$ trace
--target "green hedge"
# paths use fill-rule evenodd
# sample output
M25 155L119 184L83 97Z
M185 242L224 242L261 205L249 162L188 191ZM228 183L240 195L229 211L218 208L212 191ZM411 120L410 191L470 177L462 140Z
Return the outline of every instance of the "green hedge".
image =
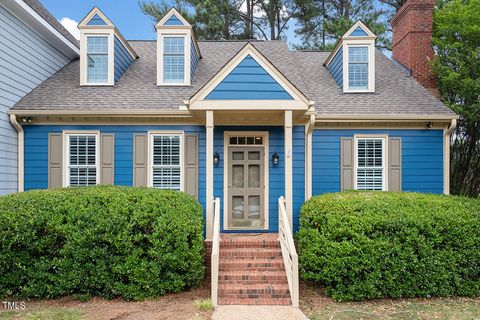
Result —
M406 193L369 192L345 192L314 197L303 205L301 211L300 230L298 234L299 256L302 277L307 280L311 280L325 287L325 292L337 300L357 300L390 297L473 296L480 296L480 200L449 196Z
M96 187L33 191L0 197L0 296L16 296L38 298L49 298L73 294L84 297L96 295L108 298L119 297L136 300L155 297L170 292L177 292L198 285L204 274L203 209L197 201L184 193L143 188L100 186Z

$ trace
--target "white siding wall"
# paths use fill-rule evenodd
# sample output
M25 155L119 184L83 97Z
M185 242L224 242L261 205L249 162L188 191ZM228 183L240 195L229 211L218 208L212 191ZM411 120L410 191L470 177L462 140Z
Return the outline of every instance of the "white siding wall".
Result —
M6 111L33 89L70 61L67 57L56 49L37 33L0 5L0 195L17 191L17 136L16 131L11 125Z

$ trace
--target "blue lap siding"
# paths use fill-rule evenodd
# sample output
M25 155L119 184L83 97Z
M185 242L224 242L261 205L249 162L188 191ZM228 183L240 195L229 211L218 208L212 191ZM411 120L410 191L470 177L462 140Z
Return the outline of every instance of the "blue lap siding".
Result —
M114 78L117 82L121 77L127 70L131 64L134 60L120 40L115 36L114 41Z
M291 100L293 99L287 91L262 67L258 63L255 59L248 55L208 94L205 100Z
M402 191L409 191L431 193L443 193L443 130L314 130L313 135L313 149L312 151L313 165L312 189L314 195L329 192L336 192L340 191L340 141L341 137L353 137L354 134L387 134L391 137L400 137L402 140Z
M52 132L61 132L65 130L97 130L103 133L113 133L115 137L115 185L131 186L133 182L133 138L135 133L145 133L151 130L181 130L188 134L197 134L199 138L199 152L198 199L205 209L206 185L206 174L205 170L206 160L205 128L201 126L146 126L114 125L110 126L106 125L97 126L93 125L83 126L63 126L31 125L24 127L25 131L25 190L44 189L48 188L48 134ZM214 197L221 197L222 213L223 211L223 170L224 166L223 141L224 131L269 131L269 152L268 156L269 170L269 232L276 232L278 228L278 197L285 195L285 178L284 131L283 127L216 127L214 137L214 152L218 152L221 157L220 165L214 168ZM298 219L299 209L304 200L304 156L305 152L304 141L304 126L298 126L293 128L293 189L294 229L298 230ZM272 167L271 158L276 151L280 157L280 164L276 167ZM222 215L222 229L223 227L223 213Z
M269 209L269 227L268 232L278 232L278 198L285 195L285 174L284 127L224 127L216 127L214 134L214 151L219 153L221 160L218 167L214 167L214 197L219 197L221 200L222 213L223 209L224 194L223 190L224 184L224 135L225 131L268 131L269 135L269 154L267 154L269 167L269 197L268 201ZM298 126L293 129L293 191L294 230L298 229L299 208L304 203L304 188L305 184L304 175L305 170L304 161L305 148L304 145L304 126ZM274 167L271 161L272 157L275 152L280 156L280 161L278 166ZM224 227L223 214L221 220L222 232ZM251 231L227 231L230 232L253 232Z
M206 183L205 172L205 128L202 126L52 126L35 125L25 127L25 190L40 189L44 189L48 187L48 134L51 132L61 132L64 130L98 130L102 133L115 133L115 177L115 185L120 185L131 186L133 182L133 137L135 133L145 133L150 130L181 130L188 134L197 134L199 138L199 170L198 181L199 185L198 198L203 207L205 208Z

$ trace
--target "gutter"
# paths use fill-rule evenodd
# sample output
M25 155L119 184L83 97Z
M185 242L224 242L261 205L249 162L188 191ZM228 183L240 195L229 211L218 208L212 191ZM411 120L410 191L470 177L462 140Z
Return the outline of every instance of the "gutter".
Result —
M349 121L356 120L360 122L377 120L402 120L407 121L423 120L427 121L444 120L442 121L449 120L447 121L455 120L459 118L459 116L455 114L451 115L420 114L395 114L385 115L373 114L369 115L343 114L317 114L317 122L330 122Z
M37 110L17 110L13 109L7 113L11 115L26 116L80 116L84 117L93 116L106 116L110 117L114 116L121 117L143 117L147 116L152 117L192 117L192 115L188 110L151 110L147 109L131 110L90 110L86 109L78 110Z
M24 190L24 131L22 126L17 120L15 115L14 114L10 114L10 121L13 126L17 131L18 135L18 147L17 152L18 162L17 166L18 184L18 192L23 192Z

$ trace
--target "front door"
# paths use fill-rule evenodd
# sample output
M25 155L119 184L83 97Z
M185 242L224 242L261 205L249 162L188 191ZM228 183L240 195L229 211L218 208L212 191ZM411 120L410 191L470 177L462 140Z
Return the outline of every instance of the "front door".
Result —
M264 178L264 147L233 147L229 147L228 163L228 229L264 229L265 225L264 200L265 183Z

